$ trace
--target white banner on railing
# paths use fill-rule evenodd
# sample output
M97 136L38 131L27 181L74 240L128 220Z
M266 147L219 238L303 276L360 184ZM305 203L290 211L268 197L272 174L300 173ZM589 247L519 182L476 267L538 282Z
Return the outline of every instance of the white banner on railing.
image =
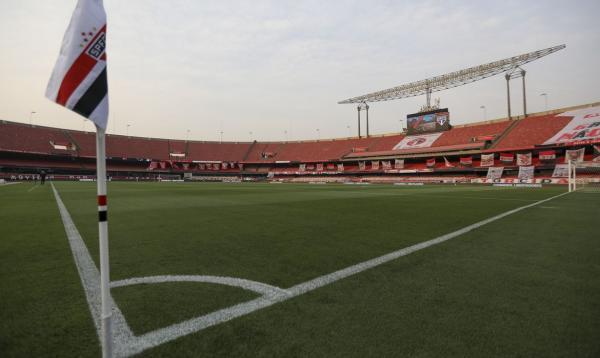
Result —
M486 178L490 180L498 179L501 178L503 171L504 167L490 167L489 169L488 167L488 172Z
M520 166L519 168L518 179L533 179L534 177L534 166Z
M570 160L573 162L580 162L584 161L585 148L580 148L580 149L572 150L567 150L566 149L564 162L566 163Z
M553 178L567 178L568 176L568 164L556 164L552 175Z

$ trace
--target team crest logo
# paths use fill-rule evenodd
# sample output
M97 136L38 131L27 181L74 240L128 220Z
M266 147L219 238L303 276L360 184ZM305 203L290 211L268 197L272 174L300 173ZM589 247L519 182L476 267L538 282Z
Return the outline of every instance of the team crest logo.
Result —
M447 121L447 116L443 115L444 116L438 116L436 119L437 123L441 126L443 126Z
M88 54L89 55L97 60L101 59L101 57L104 53L106 45L105 42L105 34L106 33L102 32L97 37L94 42L89 48L87 52Z
M422 137L418 137L411 140L406 143L407 146L417 146L426 142L426 139Z

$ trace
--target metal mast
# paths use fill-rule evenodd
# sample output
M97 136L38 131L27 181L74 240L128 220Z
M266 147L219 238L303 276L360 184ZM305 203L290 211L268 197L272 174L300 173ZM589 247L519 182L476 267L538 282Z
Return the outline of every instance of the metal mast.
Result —
M484 79L505 72L511 76L507 81L514 78L523 77L523 90L525 87L525 71L520 66L563 49L567 46L564 44L532 52L477 66L422 80L371 93L351 98L338 102L340 104L366 104L370 102L386 101L422 95L426 94L426 107L431 107L431 93L463 85ZM526 105L525 90L524 91L524 108L526 114Z

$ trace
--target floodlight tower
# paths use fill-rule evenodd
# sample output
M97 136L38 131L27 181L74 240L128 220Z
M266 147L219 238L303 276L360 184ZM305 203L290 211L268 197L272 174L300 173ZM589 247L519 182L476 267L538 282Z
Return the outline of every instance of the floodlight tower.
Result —
M361 110L365 110L366 112L366 135L367 139L370 136L369 131L369 105L364 101L360 103L359 103L357 107L358 119L358 138L361 138L361 131L360 114Z
M523 103L523 107L524 117L527 117L526 87L525 80L526 71L518 66L510 70L505 74L505 78L507 82L507 102L508 120L512 119L511 116L511 110L510 89L510 80L513 79L522 78Z
M426 98L425 111L432 109L431 102L431 97L432 93L460 86L484 79L499 74L504 73L507 80L507 87L510 79L523 77L523 95L524 113L527 114L526 107L525 84L525 73L521 66L563 49L567 46L564 44L484 64L449 73L414 82L409 83L351 98L338 102L338 104L358 104L360 120L360 108L368 102L386 101L418 96L425 94ZM511 117L510 102L510 91L508 88L508 106L509 118Z

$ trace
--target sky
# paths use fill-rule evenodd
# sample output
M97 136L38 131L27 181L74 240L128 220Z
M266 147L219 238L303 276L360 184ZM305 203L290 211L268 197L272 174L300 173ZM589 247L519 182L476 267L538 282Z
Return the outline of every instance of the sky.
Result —
M356 107L337 104L340 100L480 64L565 43L566 49L524 66L527 82L528 112L544 111L546 97L549 109L600 101L600 1L451 1L340 1L298 1L104 0L108 21L107 51L110 111L108 133L155 137L228 141L309 140L356 135ZM46 99L44 93L76 0L1 0L0 5L0 119L62 128L94 130L91 123ZM506 83L503 76L496 76L476 83L433 94L449 110L452 125L506 117ZM420 97L370 104L370 134L398 132L409 114L418 111L426 99ZM513 113L522 114L521 82L517 80L511 85Z

